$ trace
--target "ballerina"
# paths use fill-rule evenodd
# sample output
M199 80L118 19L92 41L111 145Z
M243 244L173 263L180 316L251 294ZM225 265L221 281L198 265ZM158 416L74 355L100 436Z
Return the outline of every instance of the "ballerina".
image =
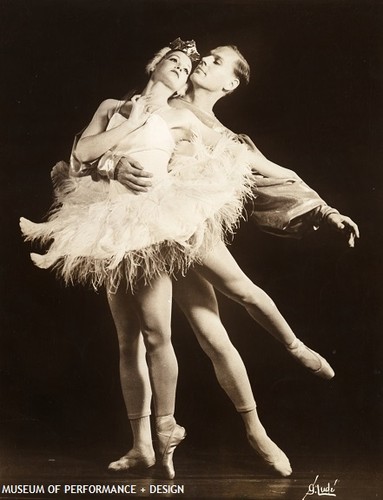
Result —
M247 148L204 127L190 112L172 109L168 104L168 98L185 85L197 54L194 44L177 42L159 53L151 64L150 79L142 94L127 103L110 99L101 103L92 120L81 136L75 151L78 160L84 164L96 160L107 169L122 155L131 154L153 172L156 186L145 197L137 198L113 178L96 183L89 177L70 177L56 187L56 202L47 222L35 224L21 217L20 225L26 240L40 240L50 246L45 254L30 254L34 263L41 268L53 268L68 283L91 283L95 288L106 286L109 304L118 332L130 322L140 326L147 354L147 368L150 378L150 391L153 395L156 430L162 467L166 478L174 477L173 455L175 448L186 436L185 429L177 424L174 417L177 362L171 342L170 329L171 297L171 273L178 271L184 272L194 261L200 259L237 224L245 200L251 189L251 170L246 160ZM149 467L155 463L154 451L151 446L139 465ZM134 421L141 403L140 398L133 397L128 411ZM150 433L150 423L145 420L138 431L132 426L133 431ZM178 159L172 161L172 173L168 174L168 164L172 155ZM129 311L129 322L126 317L124 311Z

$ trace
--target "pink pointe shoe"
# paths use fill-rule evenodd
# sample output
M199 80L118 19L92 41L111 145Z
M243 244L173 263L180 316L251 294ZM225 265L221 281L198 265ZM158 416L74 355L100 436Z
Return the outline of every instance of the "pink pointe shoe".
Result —
M320 355L306 346L305 344L298 339L296 339L289 345L285 347L291 355L304 366L310 370L314 374L324 379L331 379L335 376L335 372L327 361Z
M142 455L135 451L131 450L128 453L116 461L111 462L108 466L108 470L116 472L120 472L125 471L132 469L146 469L151 467L155 465L156 460L154 455L148 456Z
M164 475L168 479L173 479L175 476L175 471L173 463L173 455L176 448L186 436L186 432L184 428L176 424L170 432L171 433L163 433L157 432L158 444L158 452L160 457Z

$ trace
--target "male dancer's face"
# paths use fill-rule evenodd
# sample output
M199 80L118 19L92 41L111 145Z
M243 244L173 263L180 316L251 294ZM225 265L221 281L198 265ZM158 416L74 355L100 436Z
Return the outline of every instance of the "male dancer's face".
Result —
M202 88L211 92L220 92L229 88L231 81L235 78L234 69L238 56L232 48L223 46L212 50L210 52L207 56L203 57L201 61L190 77L190 80L194 88Z

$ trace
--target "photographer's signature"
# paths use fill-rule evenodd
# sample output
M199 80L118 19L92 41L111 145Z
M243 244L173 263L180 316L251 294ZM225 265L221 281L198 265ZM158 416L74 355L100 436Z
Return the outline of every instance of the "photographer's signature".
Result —
M331 496L336 497L335 488L336 485L338 481L338 479L335 480L332 484L328 481L326 485L322 485L318 484L318 480L319 476L318 474L315 478L314 482L309 485L306 493L302 499L303 500L305 500L307 496L317 495L318 496Z

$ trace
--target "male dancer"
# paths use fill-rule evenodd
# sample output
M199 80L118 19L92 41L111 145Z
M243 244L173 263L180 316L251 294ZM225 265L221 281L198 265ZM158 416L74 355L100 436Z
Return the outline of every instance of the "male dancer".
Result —
M358 227L349 217L341 215L336 209L330 207L291 170L286 169L286 179L266 178L258 175L255 188L257 197L255 201L251 217L262 230L283 236L300 237L306 232L324 223L336 230L344 232L347 236L349 246L354 246L354 241L359 235ZM203 57L200 63L190 77L190 86L185 98L178 97L169 101L171 105L178 108L188 108L205 124L219 131L231 132L214 116L213 109L218 100L230 94L241 84L248 84L250 76L250 69L248 64L235 46L223 46L212 50L208 56ZM137 194L148 190L151 186L150 178L151 174L143 170L139 163L131 158L121 158L114 173L116 179ZM256 173L258 161L264 165L269 161L260 152L248 136L240 134L237 139L247 143L254 154L254 170ZM274 194L276 185L278 189L278 195Z
M202 266L174 283L174 297L187 317L201 346L212 361L219 382L230 398L243 419L250 445L282 475L287 476L291 473L286 457L268 437L258 417L250 384L243 362L230 340L220 320L214 288L204 278L205 271ZM261 211L255 206L253 216L261 227L276 233L284 232L295 236L301 234L321 221L325 221L335 228L345 232L349 239L349 245L353 246L354 238L359 236L357 226L349 219L328 206L291 171L286 169L286 179L267 179L260 177L256 190L261 203ZM247 82L249 77L249 66L235 46L226 46L214 49L201 62L191 77L191 87L185 98L177 98L172 101L172 106L191 109L202 122L218 130L226 130L215 117L212 110L217 101L235 90L241 82ZM117 325L120 350L120 370L123 393L126 402L132 399L132 394L141 401L151 401L148 376L139 360L145 355L139 331L139 325L127 310L126 320ZM150 410L140 416L129 414L134 440L132 449L126 455L109 466L112 470L124 470L153 463L149 416ZM325 378L331 378L334 374L331 368L323 358L306 347L292 333L283 338L278 337L294 357L313 372ZM136 192L145 191L150 188L150 176L135 162L128 158L121 158L113 177ZM270 162L254 146L249 139L245 139L254 154L254 171L261 163L264 171ZM284 204L276 211L278 200L273 197L274 184L285 190ZM284 218L274 215L283 209L285 214ZM244 305L241 297L230 296ZM150 402L143 405L150 408ZM130 330L129 336L124 334Z

